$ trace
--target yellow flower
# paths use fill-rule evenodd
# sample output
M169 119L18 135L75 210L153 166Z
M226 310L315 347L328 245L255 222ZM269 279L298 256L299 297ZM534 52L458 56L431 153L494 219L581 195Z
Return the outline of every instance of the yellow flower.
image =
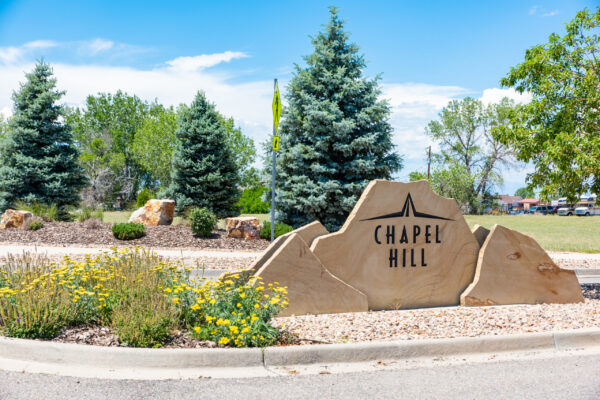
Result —
M241 307L241 303L238 302L236 305L238 308Z
M240 296L242 299L245 298L246 294L245 293L241 293Z
M247 333L251 330L250 329L249 327L246 327L242 329L241 332L242 333Z
M201 307L197 304L193 304L195 305L191 306L191 309L194 310L199 310Z
M221 344L225 345L229 343L230 339L226 337L222 337L219 341L218 343Z
M230 325L229 330L232 334L237 334L239 330L240 329L236 326L231 326Z
M260 307L259 304L255 304L254 307L254 308L258 309Z
M194 331L197 333L199 333L201 329L199 326L195 326L197 327L194 327Z

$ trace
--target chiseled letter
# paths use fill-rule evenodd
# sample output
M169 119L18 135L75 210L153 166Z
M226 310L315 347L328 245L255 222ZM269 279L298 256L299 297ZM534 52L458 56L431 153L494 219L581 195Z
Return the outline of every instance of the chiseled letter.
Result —
M378 232L381 227L382 227L381 225L377 225L376 229L375 227L374 236L375 241L377 244L381 244L381 243L378 239Z

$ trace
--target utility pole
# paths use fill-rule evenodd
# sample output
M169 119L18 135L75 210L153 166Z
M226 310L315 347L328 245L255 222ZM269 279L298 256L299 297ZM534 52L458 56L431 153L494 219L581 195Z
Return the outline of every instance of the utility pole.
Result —
M428 148L428 163L427 176L428 182L430 179L430 174L431 156L431 144Z

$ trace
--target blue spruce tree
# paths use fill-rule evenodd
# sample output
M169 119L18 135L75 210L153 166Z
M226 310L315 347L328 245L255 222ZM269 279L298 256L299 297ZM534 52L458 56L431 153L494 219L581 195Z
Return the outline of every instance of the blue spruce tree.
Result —
M26 74L26 82L13 94L14 114L10 120L7 136L3 142L0 151L0 212L12 206L18 199L27 203L36 202L56 205L59 210L59 216L66 216L66 206L77 205L80 199L78 192L87 184L83 170L78 164L78 152L74 146L72 133L65 124L59 121L59 117L64 115L63 106L55 103L63 96L64 92L55 90L56 80L49 65L40 60L31 73Z
M349 41L349 34L343 30L344 22L338 17L336 8L331 8L329 22L324 32L320 32L312 41L314 52L305 58L307 68L296 67L296 71L287 88L288 105L279 128L281 139L280 153L277 162L276 207L280 220L296 227L319 219L329 230L336 230L342 225L369 181L375 179L388 179L402 167L402 157L394 151L391 136L392 129L388 121L390 112L387 102L379 100L380 90L376 79L367 79L361 75L366 65L357 45Z
M214 105L208 102L203 92L199 92L190 107L184 109L180 115L176 132L177 144L172 157L172 181L167 193L175 199L177 211L181 212L192 206L209 208L220 218L239 214L236 204L240 194L238 189L239 179L238 169L226 139L226 130L221 118Z

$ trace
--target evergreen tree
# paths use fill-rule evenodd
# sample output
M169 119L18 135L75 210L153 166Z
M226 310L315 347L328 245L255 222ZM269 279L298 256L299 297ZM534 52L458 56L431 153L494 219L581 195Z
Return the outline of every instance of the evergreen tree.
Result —
M388 179L402 167L402 157L393 151L391 136L392 129L388 121L390 113L388 103L377 99L381 92L376 79L367 79L361 75L366 65L357 45L349 42L349 34L343 30L344 22L337 16L337 9L332 7L330 11L330 20L324 32L320 32L312 41L315 52L304 58L308 66L304 68L296 67L296 71L287 89L288 106L280 124L281 144L277 165L276 207L279 219L296 227L314 220L319 220L330 229L338 229L343 223L369 181L375 179Z
M237 186L240 182L236 164L226 140L226 130L214 105L208 102L203 92L198 92L195 99L189 108L185 108L180 115L176 135L178 140L173 155L172 163L173 173L169 193L175 200L178 213L191 206L206 207L210 209L220 218L237 214L236 202L239 198L239 192Z
M78 191L87 184L83 171L77 163L78 152L74 146L72 134L66 125L59 121L59 117L63 116L63 106L56 103L65 93L55 90L56 80L49 65L40 60L36 65L32 73L26 74L26 82L20 85L19 91L13 93L14 114L10 121L7 137L2 144L0 174L0 211L10 207L18 200L56 205L64 216L65 206L78 204L79 200Z

